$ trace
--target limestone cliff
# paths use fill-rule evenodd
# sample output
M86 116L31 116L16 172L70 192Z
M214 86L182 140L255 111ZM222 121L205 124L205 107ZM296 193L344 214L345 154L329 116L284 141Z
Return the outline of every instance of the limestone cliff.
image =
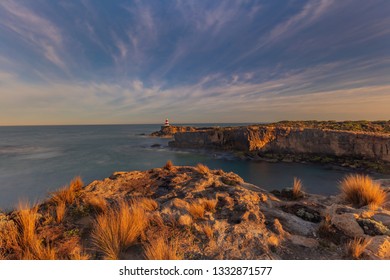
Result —
M260 125L256 126L220 128L181 132L174 133L174 141L169 144L173 147L188 148L215 148L227 150L235 150L253 152L253 151L264 152L298 154L317 154L341 157L349 157L379 160L385 162L390 162L390 135L377 133L365 132L343 131L325 129L281 127L265 125Z

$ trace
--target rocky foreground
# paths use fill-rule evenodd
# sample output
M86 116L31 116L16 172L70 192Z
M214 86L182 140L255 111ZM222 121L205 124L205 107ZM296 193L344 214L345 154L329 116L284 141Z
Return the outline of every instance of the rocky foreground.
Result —
M290 188L280 192L270 193L257 186L245 182L238 175L217 170L210 170L201 164L196 167L174 166L168 163L165 167L146 171L118 172L101 181L95 181L84 187L78 181L72 182L70 186L59 191L35 208L37 212L28 225L22 215L35 212L27 209L0 214L0 258L9 259L207 259L390 259L390 200L374 211L367 206L358 209L346 203L341 195L327 197L299 192L294 194ZM100 224L106 227L118 220L111 210L130 205L131 215L121 222L127 224L133 237L128 243L115 243L117 228L112 229L109 234L96 231ZM355 249L350 247L354 240L363 245L359 254L354 254ZM102 219L106 216L109 222L105 226ZM389 198L390 188L384 187ZM136 224L138 234L133 233Z

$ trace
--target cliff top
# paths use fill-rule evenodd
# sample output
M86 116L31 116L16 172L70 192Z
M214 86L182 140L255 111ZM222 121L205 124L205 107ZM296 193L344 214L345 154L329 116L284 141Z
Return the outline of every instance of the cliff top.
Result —
M284 259L349 259L353 258L390 259L390 219L389 202L375 210L366 207L356 208L344 201L341 196L328 197L306 194L298 189L295 193L290 189L272 194L254 185L246 183L238 175L217 170L209 170L204 164L196 167L176 166L169 163L162 168L157 168L146 171L118 172L101 181L95 181L84 187L79 178L72 181L70 185L52 194L47 200L33 208L24 207L7 214L0 214L0 258L5 259ZM362 253L357 256L351 254L351 247L363 245Z
M307 128L311 129L332 130L338 131L359 132L390 135L390 121L326 121L318 121L312 120L310 121L282 121L273 123L255 124L244 126L237 126L221 127L217 126L213 127L207 127L177 126L173 125L165 127L162 127L160 131L153 132L150 136L167 137L172 137L175 133L182 132L191 132L211 130L228 130L246 127L270 127L285 128L300 129Z
M364 132L381 133L390 134L390 121L338 121L317 121L313 120L311 121L281 121L276 123L266 124L268 126L284 127L299 128L305 128L324 129L345 131Z

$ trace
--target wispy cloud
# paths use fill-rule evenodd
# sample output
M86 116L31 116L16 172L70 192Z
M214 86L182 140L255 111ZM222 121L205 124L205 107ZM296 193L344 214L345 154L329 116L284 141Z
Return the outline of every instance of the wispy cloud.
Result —
M356 1L315 0L282 2L278 1L171 1L167 4L159 1L117 1L110 3L88 0L46 3L41 1L29 2L6 0L0 2L0 123L66 123L155 122L168 115L183 122L220 121L258 121L296 118L390 118L389 112L382 107L390 102L388 93L390 57L387 46L390 39L389 21L386 11L390 4L385 0L364 1L357 6Z
M59 111L63 123L122 123L153 122L168 115L177 122L199 122L214 121L237 122L253 122L268 121L292 118L297 119L361 119L385 119L387 115L386 105L390 103L389 86L384 75L374 71L373 75L367 76L359 72L359 63L352 61L345 61L340 63L355 67L354 71L348 71L351 67L339 72L339 63L318 65L303 71L291 72L280 78L263 82L255 82L245 79L246 73L240 73L227 79L224 75L218 74L207 75L194 84L165 88L158 86L148 87L140 80L126 81L120 84L102 82L65 84L60 82L49 85L29 85L20 81L10 73L0 72L0 85L7 80L0 88L0 118L4 124L11 124L5 117L19 111L19 123L35 122L35 114L45 114L50 122L57 121ZM370 70L377 62L361 64L360 67ZM342 77L328 85L327 81L336 76ZM16 96L13 92L20 92Z
M48 60L62 69L66 71L66 64L57 51L63 48L63 39L60 31L52 22L38 15L24 6L17 4L17 2L8 0L0 1L0 7L3 11L1 13L0 25L17 34L22 39L33 45L38 52L42 52L44 56Z

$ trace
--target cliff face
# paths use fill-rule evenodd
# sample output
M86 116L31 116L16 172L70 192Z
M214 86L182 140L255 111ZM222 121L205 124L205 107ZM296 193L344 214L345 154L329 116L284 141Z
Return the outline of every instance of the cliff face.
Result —
M169 143L171 146L185 148L199 148L199 147L246 151L272 152L277 153L306 154L316 154L374 159L383 161L390 162L390 135L361 132L341 131L321 129L305 128L274 127L270 126L251 126L249 127L225 128L219 128L186 132L179 132L174 135L174 142Z

